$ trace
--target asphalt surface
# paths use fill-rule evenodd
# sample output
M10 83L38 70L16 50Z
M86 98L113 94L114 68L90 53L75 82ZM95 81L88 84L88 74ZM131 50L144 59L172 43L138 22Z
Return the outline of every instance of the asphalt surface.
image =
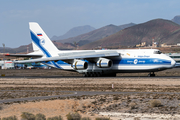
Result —
M168 92L107 92L91 91L92 92L86 91L59 91L62 92L66 92L64 93L69 92L74 94L57 95L55 96L47 96L35 97L25 98L9 99L0 100L0 104L5 103L5 104L17 102L28 101L43 100L55 98L59 98L68 97L76 96L91 95L100 95L115 94L136 94L140 93L147 94L179 94L180 96L180 93Z
M73 74L76 72L62 71L64 70L50 69L15 69L1 70L0 68L0 75L3 74L5 74L5 76L0 76L0 78L90 78L88 77L83 77L83 75L77 74ZM168 69L163 71L157 72L154 73L156 74L155 78L175 78L179 79L180 77L180 68L174 68L172 69ZM120 73L116 74L119 76L115 77L99 77L102 78L106 79L113 78L154 78L152 77L148 77L148 73L141 74L137 73L128 74L128 75L124 73ZM91 77L94 78L100 78L98 77Z
M34 79L39 78L95 78L99 79L97 78L109 79L109 78L113 79L114 77L114 79L119 78L145 78L149 79L156 78L164 79L165 78L169 78L180 79L180 76L157 76L153 77L143 76L124 76L110 77L90 77L76 76L2 76L4 77L0 76L0 78L29 78L30 80L30 78Z

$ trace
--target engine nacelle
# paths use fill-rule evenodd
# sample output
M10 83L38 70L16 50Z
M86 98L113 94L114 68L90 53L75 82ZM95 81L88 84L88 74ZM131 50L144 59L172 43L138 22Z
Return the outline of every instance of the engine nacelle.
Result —
M87 69L88 65L88 63L84 61L80 60L77 60L73 62L71 66L75 69L77 70L86 69Z
M104 68L108 68L112 66L113 62L111 60L103 58L100 58L97 62L97 64L96 62L97 67Z

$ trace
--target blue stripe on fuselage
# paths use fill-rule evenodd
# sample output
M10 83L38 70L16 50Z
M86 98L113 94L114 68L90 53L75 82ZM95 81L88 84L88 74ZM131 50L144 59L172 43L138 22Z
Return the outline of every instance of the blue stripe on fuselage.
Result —
M137 58L124 58L120 60L113 60L113 64L126 65L171 65L171 61L169 60L154 58L146 58L148 59L141 58L143 59Z
M142 59L136 58L122 58L124 59L114 60L113 59L113 64L116 65L131 65L135 66L135 65L139 66L140 64L140 66L149 65L171 65L171 61L169 60L162 59L152 58ZM61 66L66 66L70 64L64 62L60 60L57 62L56 63ZM135 61L135 63L133 62L137 59L137 64ZM46 63L49 64L53 64L50 62ZM86 61L86 62L90 63L87 61Z

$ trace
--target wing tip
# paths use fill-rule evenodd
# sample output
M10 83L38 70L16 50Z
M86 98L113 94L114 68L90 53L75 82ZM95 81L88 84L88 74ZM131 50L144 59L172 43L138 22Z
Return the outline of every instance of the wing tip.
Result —
M5 56L10 56L10 54L8 53L6 54L3 55Z

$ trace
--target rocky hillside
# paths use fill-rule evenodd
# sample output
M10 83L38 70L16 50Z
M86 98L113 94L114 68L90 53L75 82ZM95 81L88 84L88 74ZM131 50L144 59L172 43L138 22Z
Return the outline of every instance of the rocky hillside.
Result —
M5 49L5 53L27 53L27 46L29 48L29 52L33 52L32 44L28 44L30 45L23 45L17 48L10 48L6 47ZM75 49L76 46L75 45L70 43L66 43L64 44L59 42L53 41L53 42L58 49L61 50L68 50ZM4 50L1 46L0 48L0 53L3 53L4 51Z
M100 39L102 39L111 35L118 32L119 31L125 28L130 27L136 25L133 23L129 23L131 24L120 25L122 26L117 26L110 24L112 25L108 25L104 27L97 29L85 34L80 35L76 37L74 37L67 39L59 41L59 42L66 43L73 43L75 42L80 46L96 41Z
M68 38L77 36L83 34L87 33L91 31L95 30L95 28L88 25L83 26L75 27L69 30L68 32L61 36L54 36L50 39L53 40L60 40L67 39Z
M29 52L32 52L33 51L32 46L32 44L28 44L30 45L23 45L17 48L13 48L5 47L5 53L27 53L27 47L29 47ZM0 52L3 53L4 53L4 48L0 47Z
M149 21L148 22L136 25L122 30L118 32L117 33L94 42L88 44L81 47L81 49L91 49L96 48L100 45L103 47L108 47L112 48L116 46L136 46L134 45L144 42L146 42L148 46L149 45L152 43L152 39L153 37L155 41L161 44L163 43L170 44L175 44L180 43L180 25L177 24L171 21L162 19L157 19Z

